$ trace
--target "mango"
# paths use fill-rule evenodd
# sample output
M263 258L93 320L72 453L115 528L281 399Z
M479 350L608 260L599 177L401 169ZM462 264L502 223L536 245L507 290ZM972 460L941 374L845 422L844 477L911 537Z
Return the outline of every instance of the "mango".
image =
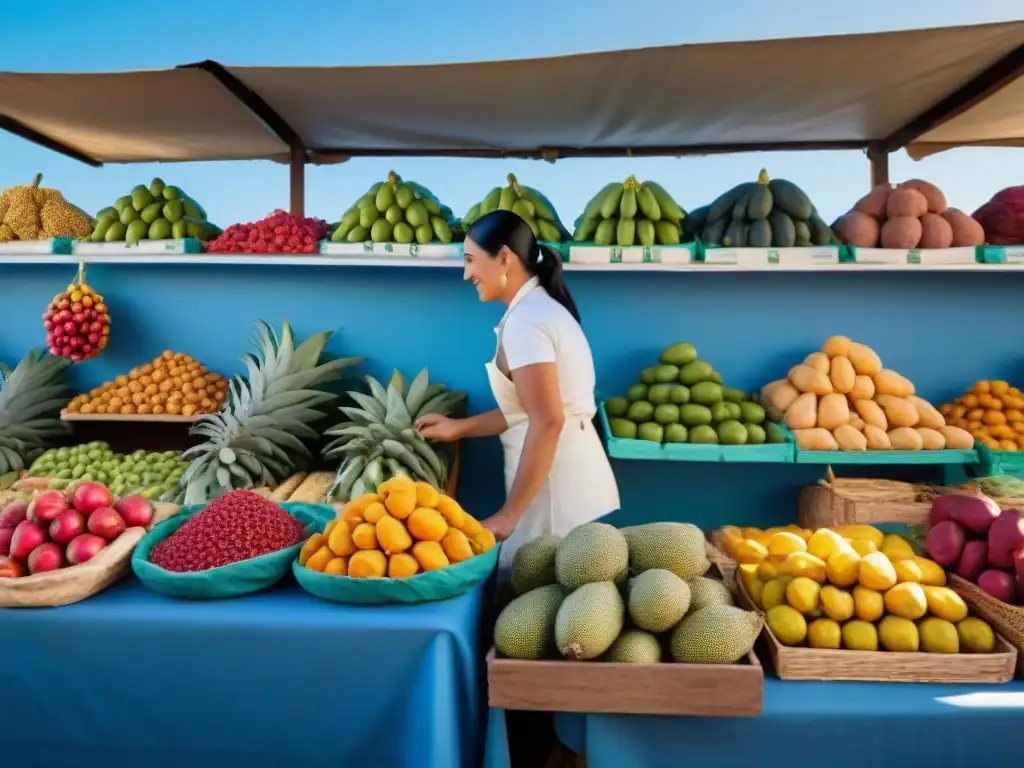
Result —
M402 552L390 556L388 563L388 576L391 578L406 578L414 575L420 571L419 564L414 556L406 552Z
M309 557L304 566L310 570L322 572L326 566L335 556L328 546L322 545L318 550Z
M343 557L335 557L329 561L323 570L323 573L331 575L347 575L347 560Z
M305 566L311 557L316 552L327 543L325 537L319 533L313 533L306 541L300 550L299 559L300 566Z
M496 545L496 541L492 532L487 529L483 529L469 539L471 548L478 554L486 553Z
M443 516L437 510L426 508L416 508L409 516L407 522L409 532L416 539L420 541L441 542L448 531L449 527Z
M355 545L359 550L373 550L377 548L378 543L376 537L375 525L366 522L358 524L352 534L352 538Z
M348 576L354 578L380 578L385 576L388 565L387 558L384 553L378 550L371 550L365 549L353 554L348 563Z
M347 557L353 554L357 548L354 539L354 535L351 529L345 524L333 526L327 541L328 546L335 555L341 557Z
M405 551L411 547L413 542L409 532L403 523L395 518L385 515L378 520L375 527L376 538L384 552L389 555L400 553Z
M449 528L441 542L442 548L451 563L458 563L469 559L473 557L474 553L471 543L464 533L454 528Z
M438 491L431 484L424 482L416 482L415 485L417 497L417 507L427 508L432 509L437 508L441 497ZM449 524L458 527L458 524L444 515ZM461 513L461 507L456 510Z
M417 492L414 486L410 484L409 486L392 490L388 493L384 503L387 510L392 516L400 520L404 520L410 516L416 508L417 496Z
M363 520L368 523L375 524L384 517L387 516L388 512L384 504L377 502L372 502L363 512Z
M429 571L441 569L449 566L450 562L444 552L440 543L432 541L420 541L413 545L412 554L423 571Z

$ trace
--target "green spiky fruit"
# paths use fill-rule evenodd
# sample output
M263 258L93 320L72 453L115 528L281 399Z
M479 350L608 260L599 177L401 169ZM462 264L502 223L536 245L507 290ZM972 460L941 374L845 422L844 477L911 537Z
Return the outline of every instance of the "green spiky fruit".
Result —
M47 443L68 433L68 425L60 420L60 411L70 400L66 375L70 360L45 354L42 350L32 350L12 371L0 366L0 476L25 470L44 452Z

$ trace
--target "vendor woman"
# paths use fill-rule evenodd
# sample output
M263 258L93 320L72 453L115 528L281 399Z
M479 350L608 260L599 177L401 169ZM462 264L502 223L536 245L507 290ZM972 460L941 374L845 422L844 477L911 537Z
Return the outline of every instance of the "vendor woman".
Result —
M446 441L498 435L503 446L506 499L501 509L482 523L503 543L499 566L507 571L517 550L525 543L544 534L563 535L574 527L619 509L619 495L613 472L592 421L596 412L594 365L591 350L580 324L579 312L564 282L560 254L552 247L539 245L529 225L514 212L498 210L479 218L467 232L464 245L464 279L473 283L482 302L498 300L508 307L497 328L496 353L485 367L498 408L462 420L431 414L422 417L415 427L424 438Z

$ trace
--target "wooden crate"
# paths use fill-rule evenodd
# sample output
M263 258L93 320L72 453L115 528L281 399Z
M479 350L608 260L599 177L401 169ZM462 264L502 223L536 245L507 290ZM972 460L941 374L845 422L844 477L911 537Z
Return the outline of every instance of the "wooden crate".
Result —
M763 702L763 668L753 651L746 658L746 662L731 665L662 663L656 664L635 664L571 661L527 661L498 658L493 647L486 656L490 706L502 709L601 714L647 714L689 716L743 717L761 715Z
M994 684L1008 682L1013 678L1018 654L1017 649L997 633L997 650L990 654L963 654L907 653L819 649L786 646L777 639L766 622L762 634L778 677L784 680L904 682L921 683L975 683ZM759 610L752 601L741 579L736 579L740 605L751 610Z

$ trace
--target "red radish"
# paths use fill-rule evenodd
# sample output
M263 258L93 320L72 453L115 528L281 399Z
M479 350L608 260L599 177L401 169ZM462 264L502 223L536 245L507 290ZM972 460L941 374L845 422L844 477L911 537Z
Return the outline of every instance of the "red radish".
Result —
M1003 510L1000 515L992 524L988 533L988 562L990 566L1006 569L1014 568L1013 555L1014 551L1024 543L1024 521L1021 517L1021 511L1014 509Z
M930 521L932 526L949 519L960 524L966 531L981 534L986 533L993 522L1000 515L1000 508L993 500L982 494L968 491L959 491L945 494L935 499L930 510Z
M86 531L86 520L82 513L70 508L50 524L49 535L52 541L62 546L67 544L73 539Z
M148 527L153 517L153 508L149 501L142 497L136 495L122 498L115 504L114 508L121 516L128 527Z
M14 528L21 522L27 518L27 514L29 507L29 502L21 499L17 499L6 505L0 513L0 529Z
M63 493L59 491L53 490L42 493L31 502L28 509L28 518L40 523L50 523L68 509L68 502Z
M125 520L111 507L101 507L96 509L88 516L87 525L88 531L101 537L110 543L126 530Z
M27 559L31 552L46 541L46 532L38 523L26 519L15 528L10 547L10 556L20 560Z
M33 574L57 570L65 566L64 553L59 546L51 542L45 542L34 549L29 556L27 561L29 572Z
M933 560L944 567L953 566L959 559L965 544L965 538L963 530L958 523L949 520L936 524L928 533L925 544L926 551Z
M0 557L8 556L10 552L11 542L15 530L11 528L0 528Z
M66 550L67 558L70 563L75 565L85 563L94 557L106 546L107 542L99 536L89 533L84 533L71 541L68 545Z
M987 543L983 541L967 541L964 546L955 571L957 575L972 582L976 582L979 576L987 567Z
M989 569L980 574L977 583L978 587L991 596L1006 603L1014 603L1016 584L1014 578L1007 572L995 569Z
M89 481L83 481L76 486L72 495L72 506L84 514L88 515L101 508L110 507L113 502L112 494L104 485Z

